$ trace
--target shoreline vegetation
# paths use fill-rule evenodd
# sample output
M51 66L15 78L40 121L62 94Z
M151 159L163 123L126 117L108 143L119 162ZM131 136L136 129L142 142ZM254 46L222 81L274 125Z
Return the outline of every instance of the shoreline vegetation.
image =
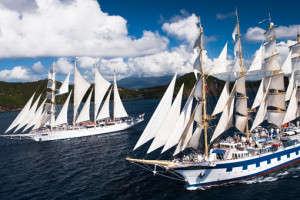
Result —
M47 82L47 80L41 80L37 81L20 83L22 82L13 83L0 81L0 112L5 112L10 111L21 110L35 91L37 95L38 94L42 94L42 99L46 98L45 97ZM139 89L130 89L122 87L119 87L119 92L122 99L160 99L163 95L169 84L165 85L147 88ZM176 82L174 96L175 97L181 86L184 82L184 88L183 97L187 98L196 80L194 73L189 73L177 78ZM215 96L220 95L221 92L225 83L225 81L218 79L214 77L210 76L207 81L208 96ZM56 97L57 106L63 104L69 94L65 94ZM258 88L260 80L253 82L247 82L246 85L247 88L255 89ZM59 88L61 86L61 82L57 82L55 87ZM83 100L84 103L89 93L88 91ZM73 85L69 85L69 90L73 89ZM38 95L35 96L34 100L37 99ZM71 96L71 104L73 98ZM231 89L233 85L231 82ZM42 101L40 99L40 104ZM92 99L94 98L92 95Z

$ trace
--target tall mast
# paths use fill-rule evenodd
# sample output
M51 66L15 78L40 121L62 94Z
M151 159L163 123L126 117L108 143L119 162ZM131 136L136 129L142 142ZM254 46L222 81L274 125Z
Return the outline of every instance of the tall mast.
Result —
M73 126L75 124L76 120L76 113L77 111L75 107L76 106L75 103L75 89L76 85L75 80L76 72L75 74L76 66L77 57L76 56L74 63L74 96L73 111Z
M236 20L237 20L236 24L237 28L237 32L239 44L239 53L238 55L240 60L241 74L240 72L241 76L242 77L243 77L247 74L245 74L245 70L243 64L242 48L241 43L241 38L239 22L237 8L236 9ZM246 125L246 137L249 138L249 134L248 119L248 112L246 117L245 115L246 118L247 116ZM245 94L240 98L246 98L247 100L247 95ZM248 111L248 108L247 109Z
M50 125L52 131L55 121L55 71L56 73L55 68L55 63L53 63L52 66L52 80L51 95L50 112Z
M205 152L205 156L208 157L208 151L207 134L207 125L208 125L207 121L206 104L206 91L205 74L203 60L203 51L202 53L203 47L203 26L202 28L200 17L199 18L199 23L200 41L200 53L202 73L200 76L202 77L202 92L203 110L203 122L204 136Z

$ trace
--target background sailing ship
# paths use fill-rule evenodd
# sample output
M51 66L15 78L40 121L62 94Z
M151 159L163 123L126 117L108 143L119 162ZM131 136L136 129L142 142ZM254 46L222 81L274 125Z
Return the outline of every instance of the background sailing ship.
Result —
M78 112L82 99L91 85L90 83L85 80L76 67L76 61L75 59L74 78L74 93L73 116L73 123L68 126L68 113L69 103L72 92L73 91L69 92L69 83L70 72L58 91L56 87L55 77L56 73L55 69L55 65L53 65L49 72L46 98L38 108L38 104L42 95L40 94L36 101L32 104L35 94L35 92L25 106L8 128L6 133L13 129L15 133L23 128L22 133L31 128L31 131L27 134L19 134L1 135L8 137L24 137L32 139L36 141L42 141L55 140L79 137L101 134L125 130L143 121L144 114L141 114L137 117L129 117L124 107L119 94L115 75L113 85L109 90L111 84L103 78L97 69L95 67L94 98L94 121L90 123L90 105L93 89L91 91L80 112ZM56 110L55 97L70 92L69 95L56 118ZM112 89L114 89L113 118L110 119L109 103ZM99 109L101 104L108 90L108 94L99 112Z
M147 153L148 154L162 147L161 154L167 151L172 151L171 159L163 160L157 160L126 158L136 164L154 165L154 174L157 174L157 166L162 167L172 173L178 178L178 173L186 181L188 189L196 189L201 186L220 184L261 176L265 174L284 167L300 160L300 131L299 124L295 121L299 115L298 100L299 102L298 87L299 83L295 75L299 69L300 45L300 38L298 34L296 44L290 47L290 53L282 67L278 61L279 53L276 46L275 25L269 20L270 26L265 35L265 42L257 52L250 68L246 71L243 65L241 38L238 16L236 11L237 22L233 33L235 61L232 70L228 69L226 61L227 53L227 43L216 61L214 66L209 73L205 72L203 57L203 29L200 22L200 34L193 48L199 48L199 54L195 61L194 68L198 80L183 108L180 112L182 90L183 85L172 104L172 99L176 74L170 84L143 133L136 144L134 150L153 139ZM234 72L238 75L230 92L230 78L229 76L212 114L207 113L206 81L208 76L223 73ZM247 75L252 72L261 69L264 64L264 75L251 109L248 106L245 83ZM287 92L285 92L284 81L284 73L292 72ZM233 126L240 132L225 138L224 133ZM256 116L249 129L248 121L252 112L256 112ZM197 103L192 112L192 102L194 97ZM211 122L217 118L219 120L215 128ZM263 122L270 126L260 126ZM285 101L289 101L287 109ZM257 113L255 108L259 106ZM213 132L210 136L209 131Z

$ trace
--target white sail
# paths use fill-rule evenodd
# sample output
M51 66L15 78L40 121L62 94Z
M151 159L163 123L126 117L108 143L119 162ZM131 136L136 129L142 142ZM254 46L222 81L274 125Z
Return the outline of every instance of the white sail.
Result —
M193 89L178 119L176 124L171 133L161 153L162 153L169 149L178 143L182 135L183 134L187 124L189 122L191 113L193 99L194 87Z
M267 114L267 119L269 123L273 123L274 124L278 127L282 127L281 126L283 122L283 120L286 114L286 112L270 111L268 109Z
M262 68L262 60L263 62L262 53L262 46L261 46L258 51L257 51L254 59L247 73L248 73L252 71L261 70Z
M235 52L239 51L240 39L240 37L238 37L236 41L234 43L234 52Z
M298 102L297 93L297 85L296 83L296 87L295 87L291 96L290 102L288 106L286 114L284 118L283 123L284 124L293 120L297 117Z
M33 98L35 94L35 92L32 96L21 111L12 123L5 132L5 133L9 131L19 124L27 114L29 111Z
M235 42L235 36L237 33L237 25L236 25L233 31L232 36L232 37Z
M300 43L299 42L295 44L296 45L291 46L292 55L294 55L299 56L300 48Z
M243 133L245 129L246 124L248 120L248 117L246 116L235 115L236 119L235 123L235 127Z
M71 91L68 96L59 114L56 119L54 125L55 123L55 127L56 126L63 124L67 124L68 122L68 112L69 102L72 92L73 91Z
M252 126L250 130L250 132L254 129L265 120L266 116L267 107L266 103L267 105L267 91L263 96L262 100L261 100L259 109L253 122ZM268 91L270 86L271 80L269 80L266 90Z
M75 67L74 76L74 110L73 119L73 123L75 123L76 116L78 109L79 106L86 92L90 86L90 83L89 83L85 80L77 69L76 65Z
M229 90L230 80L230 76L229 76L225 84L221 94L213 112L212 115L215 115L223 111L227 103L227 102L229 95Z
M211 72L210 70L210 75L216 74L229 72L227 65L227 59L226 61L227 55L227 41L221 53L218 58L214 61L214 67L213 65Z
M64 94L69 92L69 82L70 72L65 79L59 90L56 92L56 95L59 95Z
M269 103L266 105L271 106L285 110L286 109L285 102L285 93L269 93L268 95L268 99L267 103Z
M76 123L77 123L85 121L89 121L90 119L90 103L93 90L94 89L92 89L82 109L76 121Z
M275 37L275 26L272 26L269 30L265 32L265 35L266 39L270 39Z
M268 89L281 90L285 90L284 83L284 75L282 72L281 74L271 75L273 76L266 77L265 82L268 83L271 78L272 78L270 85L270 88ZM266 86L267 84L265 84L265 88Z
M176 155L187 148L188 148L188 144L193 135L193 123L191 123L187 125L182 135L174 152L173 155L174 156Z
M292 59L292 66L294 67L292 67L294 71L299 70L300 70L300 56L297 57L293 58Z
M289 84L287 89L286 92L285 97L285 101L291 100L290 99L293 91L294 85L294 71L293 71L289 80Z
M194 149L198 149L200 141L200 137L202 133L203 128L201 126L197 126L197 127L194 132L193 135L190 140L188 144L188 146L194 148Z
M270 71L280 70L281 69L279 64L278 59L279 53L275 54L269 57L264 60L265 64L264 65L264 70L265 72Z
M35 113L34 115L23 130L22 132L24 132L30 128L31 127L35 125L38 121L42 114L44 105L46 101L46 98L42 103L38 109Z
M198 104L195 109L195 114L194 119L198 124L202 124L203 123L202 120L203 122L202 116L202 112L203 104L202 102Z
M119 94L117 85L116 80L115 73L114 75L114 108L113 113L114 111L113 115L114 119L117 118L127 117L128 115L124 107Z
M201 59L200 56L201 52L200 52L195 61L193 66L194 70L195 70L199 73L202 73Z
M287 58L286 59L283 65L282 66L281 70L285 73L283 74L288 74L292 73L292 65L291 54L292 56L291 52L292 51L290 51Z
M228 100L228 102L224 109L224 110L216 127L213 134L211 139L210 142L211 142L217 138L219 136L225 131L229 129L229 128L233 126L232 122L233 118L234 99L234 96L230 96Z
M195 42L193 47L194 49L198 47L200 50L201 46L201 41L202 33L200 33L200 34L196 41Z
M201 79L199 79L195 87L194 95L196 99L197 98L198 100L202 99L202 92L203 84Z
M240 113L242 115L246 116L248 115L247 106L247 98L241 97L237 97L236 108L236 112Z
M240 78L236 79L236 85L235 89L236 87L236 92L244 95L245 97L246 95L246 88L245 84L246 76L241 76L243 77L238 77Z
M162 124L158 130L157 129L157 133L152 143L147 152L148 153L149 153L159 148L165 144L166 144L167 141L169 137L172 132L172 130L175 126L179 117L180 114L181 102L183 91L184 84L183 84L180 89L172 105L167 114L165 119L164 119Z
M52 80L48 80L47 87L48 88L52 90L55 90L55 82ZM54 77L55 77L55 76L54 75Z
M95 69L95 84L94 101L94 121L96 121L99 109L99 108L104 97L108 89L111 84L106 80L104 79L97 69L96 67Z
M108 118L110 117L109 108L109 103L112 89L111 88L107 96L101 109L97 117L97 120Z
M28 124L29 122L33 117L37 109L37 108L41 95L39 95L39 96L28 112L20 122L20 123L16 129L13 131L15 132L22 128L24 126Z
M262 79L258 90L254 101L251 109L253 109L260 105L262 101L265 91L264 88L265 81L265 77L262 78L264 79Z
M240 58L239 57L235 57L237 58L235 59L232 71L235 72L242 72L241 65L240 66L241 61L240 63Z
M272 55L276 52L277 52L276 44L276 40L272 40L268 42L264 45L265 47L265 57L268 57Z
M176 79L177 73L176 73L173 78L165 93L155 111L146 127L143 132L134 148L134 150L136 149L151 139L156 136L157 129L160 127L163 120L167 114L167 112L171 106L174 88Z

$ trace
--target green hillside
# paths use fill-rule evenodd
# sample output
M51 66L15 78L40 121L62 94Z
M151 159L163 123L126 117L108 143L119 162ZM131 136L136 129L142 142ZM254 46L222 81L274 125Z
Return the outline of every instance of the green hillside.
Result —
M33 93L42 94L41 102L45 97L47 82L47 80L40 80L35 82L17 83L12 83L4 82L0 81L0 111L7 111L11 110L20 109L24 106ZM156 98L161 98L166 90L169 84L160 86L135 90L119 87L119 92L122 99L139 98L151 99ZM196 79L193 73L189 73L184 75L177 79L175 87L174 98L183 83L184 83L184 92L183 94L184 98L187 98L195 83ZM220 94L224 85L224 81L215 78L210 76L207 81L208 89L207 96L212 96ZM56 100L57 104L62 104L69 95L65 94L57 97ZM257 89L259 85L259 81L247 83L247 88L253 89ZM84 102L87 97L89 93L88 91L83 100ZM61 83L57 82L57 87L60 87ZM73 89L73 85L71 85L69 89ZM71 103L73 102L73 98L71 98ZM38 97L35 95L35 99ZM233 83L231 83L232 88ZM90 91L92 87L88 90Z

